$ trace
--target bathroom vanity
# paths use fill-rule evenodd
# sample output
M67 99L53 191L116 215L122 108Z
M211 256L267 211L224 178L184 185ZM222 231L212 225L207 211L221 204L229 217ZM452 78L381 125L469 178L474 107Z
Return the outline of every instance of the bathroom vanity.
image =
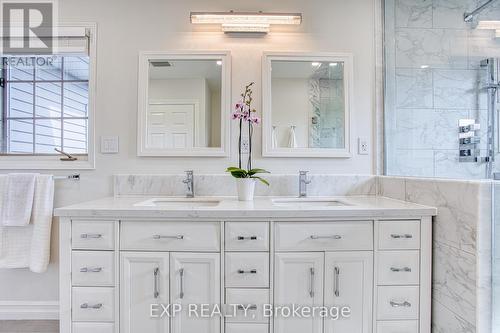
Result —
M323 333L351 332L356 333L430 333L432 220L436 209L376 196L355 196L331 198L258 198L252 203L239 202L232 198L154 198L138 197L108 198L58 209L55 214L60 216L60 321L61 333L165 333ZM297 304L306 307L350 307L350 316L334 320L320 316L285 317L281 315L270 316L263 311L263 304L278 306ZM190 304L210 304L226 309L225 316L198 318L188 315L187 309ZM154 304L180 304L184 309L173 317L153 318L151 314L161 315L163 309ZM230 312L223 304L233 305Z

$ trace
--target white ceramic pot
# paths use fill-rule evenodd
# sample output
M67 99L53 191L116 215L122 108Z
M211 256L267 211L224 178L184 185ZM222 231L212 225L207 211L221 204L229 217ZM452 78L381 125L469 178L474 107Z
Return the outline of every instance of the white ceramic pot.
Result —
M236 178L236 179L238 198L239 201L252 201L254 197L254 195L256 179L250 178Z

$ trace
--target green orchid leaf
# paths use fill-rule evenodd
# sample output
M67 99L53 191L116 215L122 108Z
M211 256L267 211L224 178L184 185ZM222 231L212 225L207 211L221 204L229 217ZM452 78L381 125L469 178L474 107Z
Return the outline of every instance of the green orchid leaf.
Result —
M250 176L260 173L270 173L270 172L264 169L254 168L256 169L252 169L248 171L248 173Z
M248 174L245 172L234 171L230 173L232 174L231 175L236 178L248 178Z
M247 171L243 169L236 167L228 167L226 170L226 172L233 172L235 171L240 172L244 172L246 173Z
M249 177L249 175L247 171L243 169L235 167L228 167L225 171L231 173L232 176L236 178L245 178Z
M257 176L252 176L254 177L249 177L252 178L257 179L261 181L264 184L268 186L270 186L269 182L265 179Z

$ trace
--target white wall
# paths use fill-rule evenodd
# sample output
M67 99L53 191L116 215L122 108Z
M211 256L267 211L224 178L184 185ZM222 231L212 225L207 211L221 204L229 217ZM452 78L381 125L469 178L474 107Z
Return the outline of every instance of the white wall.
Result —
M82 179L80 183L58 182L56 193L56 206L112 195L112 175L119 173L180 173L187 169L192 169L197 173L224 173L224 168L237 162L237 149L235 144L236 124L232 128L231 158L140 158L136 157L137 95L137 67L139 51L194 50L230 50L232 54L232 102L237 100L241 90L248 82L255 81L254 95L255 107L261 112L261 57L263 51L299 51L350 52L354 54L354 90L352 114L353 146L357 136L373 137L374 91L375 87L374 78L375 63L374 46L374 12L375 0L317 0L313 1L293 0L257 0L253 1L235 0L141 0L60 0L59 18L64 21L98 22L97 61L96 140L103 135L118 135L120 139L120 153L115 155L96 154L96 171L82 172ZM210 28L194 27L189 22L189 11L226 11L230 9L248 11L303 12L304 22L299 28L281 28L281 32L277 32L261 37L236 37L222 34L219 27ZM260 129L257 129L255 137L255 166L266 168L274 173L295 173L300 169L307 169L314 173L373 173L373 160L371 156L358 156L354 148L352 159L282 159L273 158L261 159ZM39 275L23 271L0 271L0 294L2 300L58 300L57 258L57 245L54 241L53 262L48 273Z
M276 127L277 135L276 133L278 147L289 147L290 127L296 126L295 130L297 146L301 148L307 148L309 145L309 129L312 106L309 100L309 79L272 79L271 87L272 95L272 125Z

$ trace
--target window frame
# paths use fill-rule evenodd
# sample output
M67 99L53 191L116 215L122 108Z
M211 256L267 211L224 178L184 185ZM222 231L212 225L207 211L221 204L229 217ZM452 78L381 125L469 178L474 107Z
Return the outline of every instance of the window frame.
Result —
M68 23L59 23L57 27L74 27L87 28L90 34L89 45L89 66L88 89L88 119L87 123L88 131L87 148L88 146L87 154L73 154L79 159L75 161L60 161L62 155L31 154L23 155L0 155L0 170L8 170L12 169L19 170L45 170L49 169L58 170L76 170L95 169L95 111L96 79L96 47L97 43L96 32L97 28L96 23Z

